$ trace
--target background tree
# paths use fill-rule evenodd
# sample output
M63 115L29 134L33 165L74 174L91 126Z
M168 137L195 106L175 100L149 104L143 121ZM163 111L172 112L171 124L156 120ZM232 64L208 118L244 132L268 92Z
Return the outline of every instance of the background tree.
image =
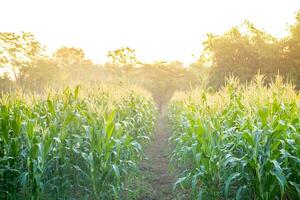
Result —
M281 58L282 49L280 47L280 42L275 38L261 30L257 29L254 25L247 21L238 27L234 27L230 30L222 35L218 35L208 34L207 39L203 42L204 51L199 60L201 63L208 63L211 65L210 84L218 87L223 84L226 76L233 75L238 77L242 82L249 81L259 70L262 73L267 74L271 77L279 72L284 72L283 64Z
M297 20L296 21L294 25L290 26L290 35L286 38L285 39L285 45L283 57L284 61L285 61L286 67L289 72L291 79L293 79L296 84L298 90L299 88L300 90L300 12L299 10L295 18Z
M209 82L210 68L209 66L205 65L205 63L200 60L199 60L195 62L190 64L188 68L188 70L192 75L193 73L194 78L193 85L199 85L206 86L208 83Z
M129 72L139 63L136 56L135 50L128 47L122 47L124 48L117 49L113 51L109 51L107 55L108 57L111 61L113 65L120 67L127 77L129 76Z
M53 59L59 68L60 73L63 75L62 80L66 82L72 80L79 80L83 77L86 77L89 70L87 68L93 64L91 60L85 58L85 54L84 50L80 48L70 47L63 47L56 50L53 54Z
M42 55L43 49L41 45L35 38L32 34L27 32L23 32L19 34L12 32L0 32L0 67L5 67L9 68L12 72L17 83L19 82L18 74L22 68L30 66L32 62L40 56Z
M1 77L0 75L0 96L1 98L1 93L4 92L9 92L14 90L15 89L15 85L13 81L10 78L8 73L6 72L5 71L2 75Z
M76 65L87 64L91 64L93 63L89 60L85 58L85 54L84 50L80 48L70 47L62 47L60 48L54 52L53 57L54 59L57 63L59 67L64 67Z
M131 80L134 80L134 83L139 85L143 87L152 93L153 97L156 102L158 106L160 111L161 111L176 90L184 90L189 88L197 82L195 74L191 73L187 68L184 68L182 63L178 61L168 62L158 61L153 63L148 64L144 64L139 68L136 69L132 74Z
M45 58L37 60L30 65L32 66L22 68L20 72L20 77L21 81L23 84L23 88L25 88L32 91L37 91L42 92L45 88L49 86L53 87L57 87L57 85L60 85L60 75L57 64L52 60L46 57Z

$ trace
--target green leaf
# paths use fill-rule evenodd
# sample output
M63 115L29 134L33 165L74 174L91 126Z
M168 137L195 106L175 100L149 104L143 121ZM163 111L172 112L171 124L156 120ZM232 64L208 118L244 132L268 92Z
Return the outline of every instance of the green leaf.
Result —
M112 165L114 172L118 179L119 177L120 179L120 174L119 167L116 165Z
M182 182L183 182L187 179L187 175L186 177L182 177L177 180L173 186L173 190L175 190L178 184L182 184Z
M300 200L300 184L290 181L289 180L289 184L293 186L296 190L299 198Z
M238 190L236 194L236 200L240 200L243 199L242 194L243 191L246 190L247 186L245 185L243 186L241 186Z
M275 176L278 181L280 187L281 195L281 200L283 197L284 193L284 189L287 182L284 174L282 168L281 168L279 163L275 160L272 160L272 162L274 166L274 168L272 172L270 173Z
M74 95L75 99L79 98L78 97L79 91L80 86L78 84L75 88Z
M38 144L35 144L31 147L30 152L30 158L33 159L37 159L38 155L39 148Z
M231 174L227 179L225 183L225 194L226 198L228 198L229 188L230 185L232 181L240 176L240 173L236 172L232 174Z

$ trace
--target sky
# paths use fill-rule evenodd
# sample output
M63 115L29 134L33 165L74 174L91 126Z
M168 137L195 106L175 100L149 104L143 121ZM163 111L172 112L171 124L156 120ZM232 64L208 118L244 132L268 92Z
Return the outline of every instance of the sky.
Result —
M0 31L11 31L16 32L25 31L32 32L39 41L51 52L62 46L83 48L88 58L92 59L96 63L105 63L107 59L107 52L121 47L128 46L136 50L138 59L144 62L151 62L155 60L179 60L186 64L194 62L201 52L201 45L206 33L220 34L234 26L242 23L246 19L254 23L257 27L261 28L277 37L282 37L288 34L288 25L293 24L296 11L300 10L300 0L199 0L25 0L0 0Z

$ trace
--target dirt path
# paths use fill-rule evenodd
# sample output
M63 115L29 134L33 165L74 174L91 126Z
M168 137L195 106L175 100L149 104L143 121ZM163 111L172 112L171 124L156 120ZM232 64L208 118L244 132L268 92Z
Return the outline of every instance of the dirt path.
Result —
M169 132L165 121L162 116L159 116L157 125L156 132L151 142L145 149L145 156L149 159L142 162L140 168L143 174L144 178L142 184L144 184L143 187L145 187L147 191L145 195L144 193L140 199L141 200L166 200L175 199L174 193L172 188L176 178L174 174L170 172L169 167L169 158L170 152L168 144Z

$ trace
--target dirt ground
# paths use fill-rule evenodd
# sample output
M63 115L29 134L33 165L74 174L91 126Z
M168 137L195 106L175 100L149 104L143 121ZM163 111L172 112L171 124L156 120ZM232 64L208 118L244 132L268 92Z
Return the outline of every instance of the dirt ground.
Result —
M138 200L166 200L177 199L173 190L173 185L176 181L176 177L174 171L169 168L170 149L168 143L168 138L170 137L170 133L168 130L166 120L161 116L159 116L155 134L151 142L146 146L145 151L145 155L147 159L142 162L140 166L140 169L144 175L144 180L142 183L147 190L146 194L143 194Z

